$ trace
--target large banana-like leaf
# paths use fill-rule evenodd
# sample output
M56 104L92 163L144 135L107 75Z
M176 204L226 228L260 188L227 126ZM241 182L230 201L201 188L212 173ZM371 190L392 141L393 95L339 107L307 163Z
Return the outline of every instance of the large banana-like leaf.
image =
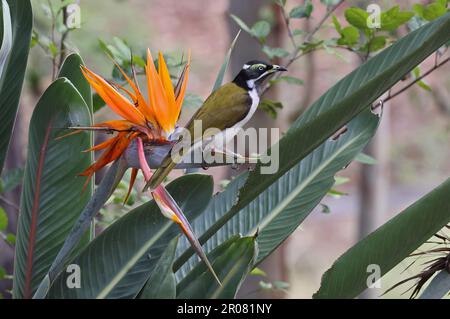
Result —
M279 169L275 174L263 175L260 171L260 165L250 173L245 181L241 180L237 194L232 194L238 201L227 206L225 211L215 213L219 216L200 238L200 242L204 243L213 236L233 217L254 200L261 193L286 173L343 126L368 107L375 100L400 80L413 68L450 39L450 13L449 13L409 34L346 76L330 89L309 108L294 124L277 145L279 149ZM191 249L176 260L175 267L177 270L192 253Z
M33 113L30 125L28 153L24 178L16 246L13 297L18 298L30 298L44 276L76 219L91 196L90 189L83 190L84 179L76 175L90 164L90 155L79 151L90 147L90 133L82 133L62 139L54 139L67 132L64 128L77 125L91 125L90 118L90 113L82 97L68 79L62 77L50 85L39 101Z
M32 25L32 14L30 0L7 0L6 2L2 1L3 7L8 4L10 15L10 19L6 16L8 10L4 10L2 27L3 31L3 36L2 47L0 50L1 61L0 62L1 75L0 82L0 172L2 170L7 150L13 129L15 120L25 72L30 44Z
M80 55L76 53L72 53L66 57L59 73L58 77L64 77L68 78L77 89L85 101L92 113L92 97L91 88L89 84L83 75L81 71L81 67L84 63Z
M177 286L177 297L181 299L222 299L226 298L229 299L234 298L237 292L249 271L252 269L258 250L255 236L247 237L234 236L216 248L208 254L208 258L212 263L213 267L222 280L222 286L220 286L204 264L198 264Z
M50 289L48 298L133 298L140 292L171 239L180 234L180 229L176 224L162 215L154 201L151 201L134 209L118 220L92 241L72 262L81 268L81 289L69 289L66 285L67 273L62 272ZM167 186L169 192L180 205L188 219L192 220L205 209L212 195L213 185L211 176L197 174L184 176L174 181Z
M450 189L450 178L442 184L376 230L351 248L335 261L332 267L323 275L321 286L314 296L316 298L354 298L367 288L368 265L378 265L383 276L385 274L446 225L450 220L450 203L449 199Z
M1 0L1 6L2 10L1 12L3 24L1 28L3 36L0 49L0 79L1 79L6 63L11 52L12 44L12 26L10 9L7 0Z
M257 263L268 255L290 235L327 193L334 183L334 175L349 163L364 148L375 132L379 122L379 118L368 110L348 124L348 130L336 140L330 139L315 150L254 200L237 214L230 217L227 223L218 230L205 246L208 251L235 234L240 233L251 237L258 229L259 253L257 259ZM225 191L215 196L206 210L194 223L194 228L203 233L215 225L216 221L222 219L233 204L241 186L245 180L245 175L237 178L228 185ZM186 241L180 240L179 253L184 252L190 247ZM182 269L183 274L198 262L193 258ZM177 267L183 261L182 256L177 262Z
M177 245L179 237L175 237L169 244L154 268L150 277L147 281L139 296L140 299L174 299L176 296L176 279L172 269Z

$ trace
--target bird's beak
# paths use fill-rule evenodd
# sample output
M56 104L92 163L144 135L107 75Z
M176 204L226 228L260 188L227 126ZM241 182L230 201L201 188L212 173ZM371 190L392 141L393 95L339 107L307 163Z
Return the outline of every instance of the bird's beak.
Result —
M287 71L287 69L278 65L273 65L273 69L272 67L273 72Z

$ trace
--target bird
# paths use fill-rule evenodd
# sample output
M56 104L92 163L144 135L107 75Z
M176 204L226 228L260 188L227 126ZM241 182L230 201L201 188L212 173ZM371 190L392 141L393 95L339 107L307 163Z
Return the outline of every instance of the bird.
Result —
M212 128L218 129L225 140L225 144L237 134L238 130L244 126L252 117L257 109L260 101L260 96L264 87L266 80L276 73L288 70L281 66L257 60L251 60L243 65L240 71L232 81L221 86L211 94L194 114L184 128L190 133L190 136L194 136L194 127L195 121L201 121L202 127L202 140L209 138L203 134L207 129ZM159 186L184 155L180 152L176 155L172 154L175 145L182 142L182 135L162 161L160 166L155 172L151 178L144 187L144 191L148 189L152 190ZM199 140L191 139L190 144L191 149Z

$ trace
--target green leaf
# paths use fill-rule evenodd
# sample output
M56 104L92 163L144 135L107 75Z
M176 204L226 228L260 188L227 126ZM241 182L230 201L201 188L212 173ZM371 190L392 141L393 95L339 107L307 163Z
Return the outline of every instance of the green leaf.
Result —
M341 24L339 22L336 16L334 14L332 17L332 21L335 28L338 33L341 34L342 30Z
M294 7L290 12L289 15L290 18L309 18L313 10L313 5L311 1L310 0L306 0L305 4Z
M94 113L102 109L106 104L102 98L96 93L95 92L92 96L93 104L93 111Z
M267 277L267 273L261 269L257 267L255 267L250 273L251 276L256 276Z
M1 206L0 209L0 231L5 231L8 225L8 217L5 211Z
M0 51L0 80L7 62L7 60L11 52L13 39L12 31L12 27L11 16L9 6L6 0L2 0L2 9L1 13L2 13L3 26L2 30L3 36Z
M14 246L16 243L16 236L14 234L10 233L9 232L6 236L6 242L10 243L9 244Z
M260 41L264 41L267 36L269 35L270 31L270 24L266 21L258 21L252 26L251 30L251 34L255 37L259 39Z
M359 116L348 125L348 131L336 140L328 140L267 189L248 205L237 213L230 210L235 202L236 198L246 179L246 174L238 177L231 182L223 192L214 196L212 201L201 217L194 221L194 228L198 230L202 238L211 238L205 243L207 252L238 232L249 237L258 230L259 253L257 259L258 263L267 256L287 238L320 202L334 184L334 175L349 163L364 147L373 135L380 119L368 110ZM188 255L189 243L183 239L179 245L180 256L175 264L175 269L179 268L185 262ZM181 277L199 261L194 257L185 265L177 275Z
M133 64L145 70L146 62L143 57L142 57L138 55L133 55L132 60Z
M432 88L422 80L420 80L416 82L417 85L423 89L430 92L432 91ZM413 69L412 74L414 78L414 79L418 79L421 75L420 71L420 67L418 65L417 67Z
M360 114L365 114L372 103L427 57L450 39L450 35L447 31L450 27L450 13L409 34L365 63L345 77L330 89L303 113L300 118L296 120L289 130L272 149L278 147L280 156L278 158L278 170L272 174L262 174L260 169L264 166L260 161L255 169L246 176L240 178L229 184L230 191L222 196L231 199L220 204L221 210L217 212L219 218L213 218L214 222L209 221L203 234L200 238L200 242L205 242L214 235L236 215L270 187L277 187L280 177L291 174L298 174L298 169L299 162L310 156L315 149L324 144L326 140L350 121ZM175 268L180 267L192 253L191 249L178 258L175 264ZM344 133L338 140L345 137L349 133ZM259 239L260 246L262 246L261 235ZM296 216L296 222L302 217ZM231 191L231 184L234 188L234 192Z
M357 28L353 26L347 26L341 30L341 38L337 40L339 41L337 43L340 45L347 45L351 46L358 43L359 39L359 32Z
M50 41L47 46L50 53L52 57L53 58L54 58L59 54L59 50L54 42Z
M41 282L33 298L42 299L46 297L51 284L54 280L64 269L68 262L76 253L76 249L85 234L90 231L95 216L101 209L108 200L129 167L125 159L121 158L112 163L105 173L100 183L96 188L94 193L87 204L84 207L77 220L74 224L70 232L66 237L62 246L52 263L50 268L47 274Z
M231 13L231 18L237 23L240 28L246 32L251 35L252 33L251 28L244 22L238 17L232 14Z
M286 3L286 0L275 0L275 3L282 7L284 7Z
M40 37L40 36L38 32L34 30L32 31L32 35L30 47L31 48L35 47L38 43L39 45Z
M423 81L418 81L416 84L423 89L427 91L432 92L432 88L427 84Z
M378 163L376 159L371 156L364 153L360 153L355 157L355 161L357 161L363 164L371 165L375 165Z
M24 170L20 168L15 168L17 169L13 169L3 172L3 173L1 177L2 192L8 192L13 190L22 183L24 172Z
M335 189L330 189L327 193L327 195L331 196L335 198L340 198L340 197L348 195L347 193L339 191Z
M440 299L448 295L450 291L450 273L444 269L439 272L432 280L421 295L419 299Z
M286 50L282 48L274 48L267 46L263 46L262 51L267 55L269 59L277 58L281 58L285 57L289 55L289 52Z
M395 30L400 26L407 22L414 16L414 12L404 11L400 11L400 10L399 6L394 6L381 14L381 30L386 31L391 31Z
M412 8L414 13L421 18L424 19L423 14L424 8L425 6L419 3L415 3Z
M214 85L212 91L213 92L215 91L222 86L226 71L228 67L230 61L231 55L238 39L241 31L239 31L236 35L232 42L223 62L218 74Z
M176 280L172 268L179 236L172 239L156 265L150 277L142 290L142 292L139 296L140 299L174 299L176 296Z
M376 36L370 39L370 40L362 50L363 51L367 51L367 49L368 47L370 52L375 52L380 50L384 48L386 44L386 37L384 36Z
M441 3L438 1L435 2L425 6L423 10L422 16L425 20L430 21L434 20L443 15L447 12L446 5L445 6Z
M366 11L360 8L356 7L351 7L347 9L346 9L344 14L347 21L353 26L361 30L365 30L368 29L367 22L369 15Z
M271 100L267 99L263 99L260 103L258 107L263 111L268 114L271 118L276 119L277 117L278 110L283 108L283 106L281 102Z
M82 97L73 85L65 78L60 78L50 85L41 98L34 110L30 124L28 155L26 163L19 218L15 259L14 286L13 294L15 298L31 297L37 286L43 278L69 232L91 195L90 187L82 191L85 180L77 175L90 165L91 156L80 151L91 147L91 133L84 132L62 139L55 138L67 133L66 127L79 125L84 126L91 126L90 113Z
M320 288L313 297L318 298L354 298L367 288L366 282L368 277L367 268L371 264L379 265L382 276L389 271L446 225L450 220L450 203L447 198L450 191L450 178L448 180L386 223L351 248L335 261L333 265L323 276Z
M2 43L1 56L7 55L5 62L0 64L3 69L0 80L0 173L2 169L10 140L17 112L19 100L27 62L31 38L32 22L32 15L30 1L26 0L19 1L15 0L8 0L11 15L12 29L12 45L11 50L8 50L7 26L7 19L5 14L4 20L3 33L5 36ZM9 52L14 52L14 54L9 54ZM3 6L5 1L2 1Z
M83 75L80 66L84 65L84 62L79 54L73 53L66 57L64 61L60 71L58 77L64 77L68 79L76 88L80 94L83 98L86 104L92 112L92 97L91 88L89 84Z
M229 299L234 298L243 281L252 268L257 252L257 247L255 237L244 237L234 236L209 253L208 257L222 282L220 287L216 281L203 263L197 265L177 286L177 298L182 299Z
M114 45L117 50L117 52L116 56L120 58L123 61L130 61L131 57L131 50L127 42L124 40L120 38L116 37L114 37L113 40Z
M81 66L85 65L83 60L80 55L76 53L72 53L66 57L62 65L58 75L59 78L67 78L75 87L82 97L84 101L88 107L91 119L91 122L93 122L93 101L92 96L91 87L84 76L81 71ZM89 153L92 163L94 160L94 152ZM94 145L94 137L91 133L91 144ZM94 184L91 182L89 186L93 191Z
M350 180L349 178L340 176L335 176L335 181L334 186L337 186L345 184L349 182ZM357 155L355 159L356 161L356 159L361 153Z
M68 289L66 285L67 273L63 272L57 277L48 294L48 298L134 298L143 287L170 241L181 232L177 225L163 216L153 200L134 209L115 222L97 237L71 262L80 266L83 271L81 279L81 289ZM212 177L206 175L196 174L189 174L174 181L166 187L190 221L204 210L210 199L213 187Z

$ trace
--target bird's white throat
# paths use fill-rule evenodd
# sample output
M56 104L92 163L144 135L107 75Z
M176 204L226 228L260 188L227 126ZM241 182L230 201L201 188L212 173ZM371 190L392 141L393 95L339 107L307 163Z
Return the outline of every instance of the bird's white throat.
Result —
M242 120L235 125L235 127L239 127L240 128L244 125L251 119L255 112L259 104L260 98L257 90L255 86L248 91L248 93L252 102L250 109L248 113L243 120Z

